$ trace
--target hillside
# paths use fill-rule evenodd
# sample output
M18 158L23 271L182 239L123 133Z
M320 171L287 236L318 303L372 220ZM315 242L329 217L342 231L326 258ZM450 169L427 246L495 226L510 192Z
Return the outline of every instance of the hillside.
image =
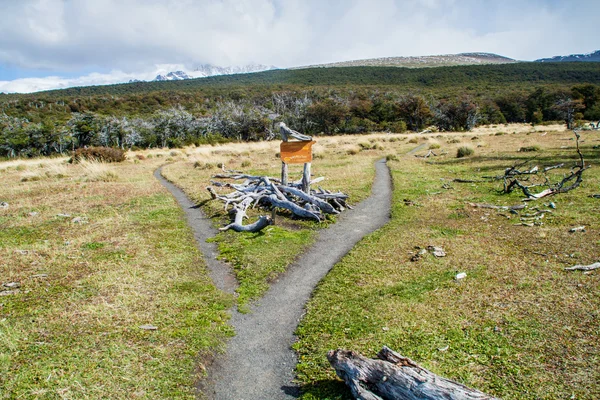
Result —
M298 67L293 69L344 67L373 66L380 67L400 67L417 68L446 66L469 65L504 64L515 63L519 61L495 54L487 53L461 53L459 54L423 56L393 57L374 58L370 59L354 60Z
M439 94L454 86L464 91L465 86L473 88L481 87L480 92L503 90L515 88L521 89L541 84L550 85L568 85L580 83L600 83L600 65L593 63L513 63L509 64L460 66L434 68L352 67L312 68L289 70L273 70L255 73L226 75L195 79L158 82L137 82L114 85L80 87L27 94L9 94L0 95L0 101L19 98L61 97L136 94L152 92L169 92L207 90L224 90L229 94L233 88L245 91L253 89L318 87L322 86L353 87L392 87L403 90L420 89Z

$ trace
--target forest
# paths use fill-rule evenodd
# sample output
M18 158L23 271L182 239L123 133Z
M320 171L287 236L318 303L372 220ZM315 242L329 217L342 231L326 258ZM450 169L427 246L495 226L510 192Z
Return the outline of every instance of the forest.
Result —
M571 128L582 121L600 121L600 63L518 63L515 64L444 67L415 69L392 67L357 67L280 70L167 82L139 82L127 84L74 88L28 94L0 94L0 157L29 157L66 153L85 146L100 146L126 148L179 147L186 145L230 141L270 140L276 136L276 123L282 122L304 133L318 135L416 131L431 129L442 131L467 131L478 125L517 122L541 124L551 121L561 121Z

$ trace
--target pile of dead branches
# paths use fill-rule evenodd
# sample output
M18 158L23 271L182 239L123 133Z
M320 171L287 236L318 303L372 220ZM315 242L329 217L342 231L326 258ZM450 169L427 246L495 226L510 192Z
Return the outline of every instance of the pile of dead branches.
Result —
M234 221L220 230L232 229L238 231L257 232L272 223L272 219L268 216L260 216L256 222L244 226L243 221L249 208L259 207L272 210L277 209L289 210L295 216L320 222L325 219L325 214L338 214L347 208L351 208L347 203L348 195L340 192L335 193L319 188L306 193L301 190L301 182L294 182L287 185L282 185L280 180L272 177L247 175L236 171L228 171L227 173L214 175L212 179L218 179L232 181L241 181L241 183L226 182L211 180L211 186L207 187L213 199L221 200L225 205L225 210L229 210L234 217ZM234 189L229 194L218 194L215 188L225 188ZM314 184L324 179L323 178L317 178L310 183Z
M535 166L526 170L519 169L533 160L528 160L506 169L504 175L490 177L494 180L503 180L503 193L510 193L516 188L520 189L526 197L525 201L537 200L544 197L561 193L565 193L576 188L581 184L583 172L590 167L585 162L579 147L579 143L580 135L578 131L574 131L576 138L576 151L579 157L579 162L570 168L569 174L565 175L563 179L556 183L551 183L546 173L549 171L565 167L565 163L549 166L542 168ZM536 187L547 187L536 193L534 193Z

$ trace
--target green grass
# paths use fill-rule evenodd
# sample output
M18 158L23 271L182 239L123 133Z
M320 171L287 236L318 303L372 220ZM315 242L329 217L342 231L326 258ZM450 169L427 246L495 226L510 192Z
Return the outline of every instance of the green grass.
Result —
M433 372L505 399L597 398L600 394L600 354L596 345L600 337L597 319L600 300L595 294L600 284L600 274L574 274L562 270L566 266L591 263L598 260L598 201L586 195L599 192L600 174L592 169L586 171L583 185L574 191L530 204L544 208L548 201L555 202L557 209L543 220L544 224L533 228L516 226L520 217L492 210L469 207L466 201L502 205L518 204L523 193L500 194L501 182L465 184L452 183L453 189L443 191L441 178L473 177L483 181L482 176L500 173L523 156L504 150L518 147L513 144L523 139L519 134L484 138L490 145L480 151L478 157L465 159L443 158L425 161L407 157L391 162L394 184L392 222L359 243L320 283L307 307L306 315L297 330L299 341L294 345L299 354L298 379L303 385L303 399L350 399L350 394L329 365L325 356L328 350L340 348L352 349L373 358L384 344L411 358ZM545 158L532 163L551 165L572 157L573 149L561 149L560 134L543 140ZM448 256L438 259L429 254L416 262L409 261L417 246L424 247L430 245L443 246ZM591 147L599 135L590 135L583 151L590 163L598 157ZM585 224L591 231L579 236L568 233L569 227ZM453 278L457 272L467 272L467 277L459 282ZM405 206L407 197L421 206ZM562 171L550 177L552 182L561 176Z
M281 273L285 271L287 266L305 249L312 243L315 237L316 231L310 229L292 230L277 226L271 226L258 233L238 233L230 231L217 235L214 240L218 245L220 257L232 265L240 285L237 291L239 295L237 301L240 310L245 310L249 301L258 299L269 287L269 283Z
M85 182L77 166L69 167L69 178L62 182L20 182L17 175L4 173L3 179L11 197L11 207L1 212L7 217L0 233L0 283L21 282L20 293L0 297L0 398L195 398L194 382L204 374L204 367L232 333L226 321L233 298L218 291L210 282L190 231L176 202L154 180L152 172L156 165L130 165L115 169L121 177L119 182ZM79 225L70 221L75 215L85 216L88 223ZM147 324L155 325L158 330L148 331L139 328ZM61 218L55 214L70 212L73 217ZM40 214L32 218L28 214L33 208Z
M332 217L321 223L293 219L288 211L278 211L274 224L259 233L238 233L231 231L219 233L212 240L218 244L220 257L231 265L239 283L237 304L240 311L247 311L249 303L260 298L269 287L270 282L285 270L314 241L317 231L336 220ZM205 214L213 218L215 226L221 227L229 223L229 217L223 208L223 202L211 201L205 188L217 171L201 167L221 163L228 169L240 170L253 175L280 176L281 161L274 156L279 143L264 143L250 144L233 144L217 147L207 155L203 149L199 155L192 155L189 160L177 162L163 167L163 174L185 191L188 196L200 204ZM382 150L378 148L376 139L380 135L370 138L369 151L351 157L347 156L346 147L355 145L356 137L318 138L314 149L323 157L313 162L312 169L314 176L324 176L327 180L318 184L329 190L346 192L350 197L350 201L353 205L369 196L374 175L374 161L384 157ZM297 179L301 172L302 165L290 165L290 179ZM270 210L250 209L249 214L251 220L259 215L271 214ZM216 189L226 193L232 189Z

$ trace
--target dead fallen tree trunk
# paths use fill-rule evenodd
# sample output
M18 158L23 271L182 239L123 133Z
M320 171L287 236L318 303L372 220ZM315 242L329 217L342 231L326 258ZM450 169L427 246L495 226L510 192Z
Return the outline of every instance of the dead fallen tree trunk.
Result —
M378 359L370 359L352 351L338 350L329 352L327 358L339 377L343 379L350 388L354 397L363 400L394 400L398 399L415 400L435 400L439 399L458 400L495 399L491 396L448 379L439 376L419 366L413 361L384 346L378 355Z

